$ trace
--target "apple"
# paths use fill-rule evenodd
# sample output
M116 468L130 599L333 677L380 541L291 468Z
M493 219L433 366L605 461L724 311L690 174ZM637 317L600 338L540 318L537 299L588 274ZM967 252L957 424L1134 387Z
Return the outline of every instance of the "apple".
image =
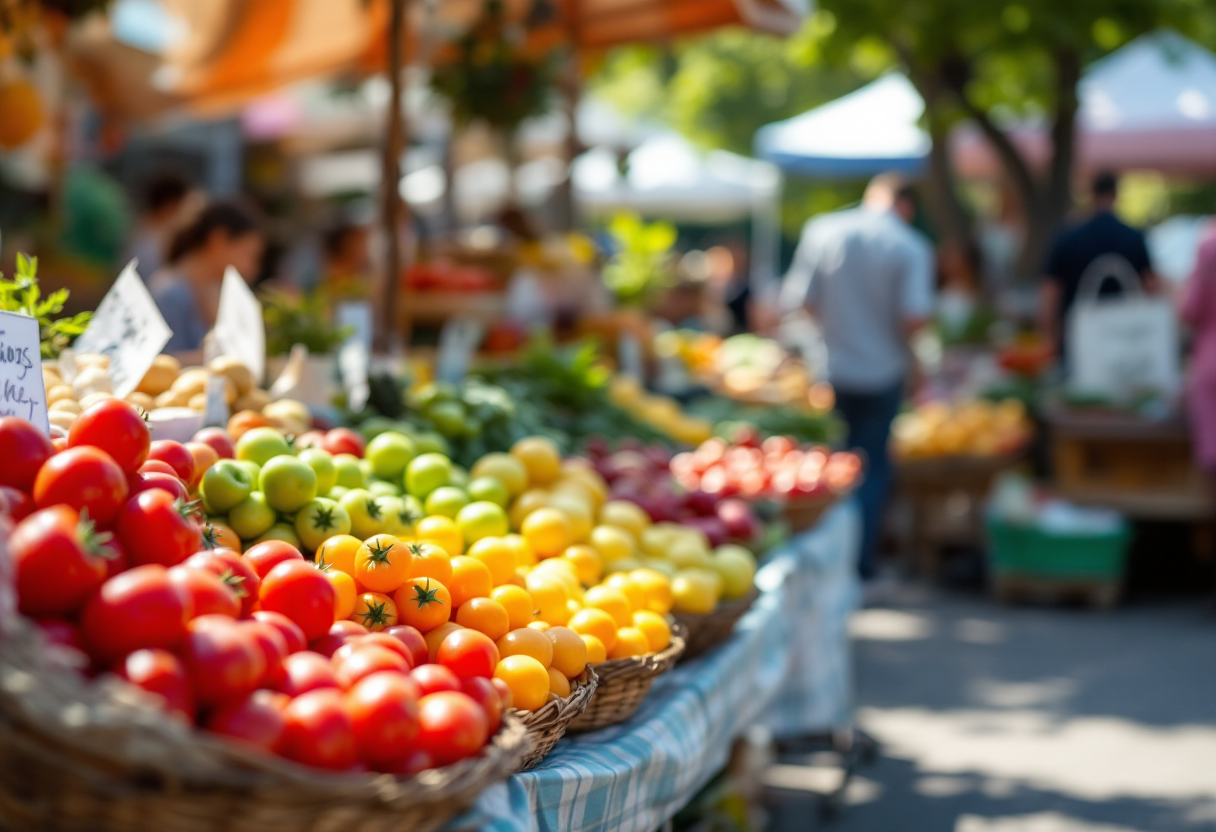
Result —
M683 507L697 516L704 517L710 517L716 514L718 499L714 496L698 489L685 494L683 500Z
M509 522L507 514L502 506L486 501L478 501L469 504L460 509L455 519L456 523L465 539L466 543L470 544L487 537L502 537L509 533Z
M436 453L425 453L410 461L405 471L404 483L407 493L419 499L425 499L430 493L438 488L449 484L452 480L453 467L451 462L446 456Z
M255 482L246 468L235 460L228 459L219 461L205 472L201 480L200 490L208 510L213 513L227 513L246 499L253 490Z
M686 520L684 524L700 531L706 536L711 547L721 546L727 542L729 536L724 523L716 517L694 517Z
M228 514L228 524L242 540L251 540L259 537L268 531L275 523L276 514L267 502L264 494L256 491L251 493L240 503L231 509Z
M269 506L278 512L287 513L296 511L317 497L317 475L309 465L296 457L288 456L278 456L272 458L263 465L258 481L259 489L265 496Z
M235 442L224 428L214 427L209 427L199 430L192 439L193 442L200 442L211 446L216 452L220 459L231 459L235 457Z
M731 498L720 501L717 507L717 516L722 522L728 534L732 538L742 540L751 540L759 535L759 524L749 504L742 500Z
M722 597L729 600L743 597L751 590L756 570L755 558L747 549L736 545L724 545L717 548L712 557L713 568L722 577Z
M235 450L237 460L252 461L262 467L273 458L281 456L290 456L292 452L289 444L283 435L277 429L269 427L257 427L246 431L236 443Z
M360 459L364 456L366 445L363 439L354 431L347 428L335 428L326 433L320 447L334 456L341 454L350 454Z
M337 472L333 456L327 452L316 447L308 447L298 453L298 458L312 468L317 478L317 493L323 495L328 494L337 482Z
M409 463L415 458L416 449L412 441L404 435L394 432L387 432L377 436L368 443L365 450L364 457L371 465L372 472L375 476L385 480L400 481Z

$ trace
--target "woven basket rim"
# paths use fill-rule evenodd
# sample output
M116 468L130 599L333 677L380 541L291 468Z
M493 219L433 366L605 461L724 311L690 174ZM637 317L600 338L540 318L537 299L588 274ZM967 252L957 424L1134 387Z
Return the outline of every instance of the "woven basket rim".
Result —
M657 675L671 668L684 652L688 636L687 628L677 621L671 627L671 643L662 651L645 655L607 661L592 665L599 677L599 685L604 685L612 680L624 677Z
M582 673L574 682L570 696L549 701L542 707L533 711L511 710L521 721L528 730L534 732L545 729L549 726L573 719L584 711L594 694L599 684L599 677L592 665L587 665Z

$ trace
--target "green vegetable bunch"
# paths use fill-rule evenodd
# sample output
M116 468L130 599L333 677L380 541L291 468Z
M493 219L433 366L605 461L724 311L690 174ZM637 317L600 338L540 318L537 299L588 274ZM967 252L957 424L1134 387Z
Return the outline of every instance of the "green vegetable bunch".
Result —
M40 327L41 354L44 359L53 359L87 328L93 312L85 311L68 317L54 318L62 312L70 293L65 289L54 291L44 299L37 278L37 259L18 252L16 260L16 273L14 279L6 280L0 273L0 311L13 312L37 319Z
M626 305L644 305L657 293L671 284L673 277L673 263L672 250L677 238L676 228L667 222L645 223L635 214L619 214L609 223L608 231L614 242L615 251L603 271L604 284L613 292L620 303Z
M263 298L263 315L266 327L267 354L274 356L288 354L294 345L299 344L306 346L311 354L328 354L333 352L354 332L352 327L336 327L329 322L325 303L318 294L309 294L296 298L281 292L268 292Z

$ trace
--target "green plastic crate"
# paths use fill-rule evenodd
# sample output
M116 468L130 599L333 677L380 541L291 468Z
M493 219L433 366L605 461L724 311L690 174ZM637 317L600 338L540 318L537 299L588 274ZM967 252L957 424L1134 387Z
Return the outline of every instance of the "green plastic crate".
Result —
M1121 581L1125 572L1132 531L1124 520L1114 532L1093 534L1053 534L1036 527L1012 524L990 517L985 521L990 542L989 561L993 576L1063 580L1091 580L1116 583Z

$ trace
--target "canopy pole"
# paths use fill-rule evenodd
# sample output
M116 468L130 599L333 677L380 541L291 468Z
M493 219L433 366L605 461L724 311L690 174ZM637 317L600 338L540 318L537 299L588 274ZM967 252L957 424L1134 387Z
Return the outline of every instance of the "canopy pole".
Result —
M558 227L562 230L569 231L575 228L575 201L573 177L573 163L582 150L577 131L577 112L581 95L582 79L579 59L581 47L581 0L566 0L563 19L570 50L562 91L568 120L568 132L565 144L565 152L567 164L567 176L559 190L559 208Z
M400 229L408 219L408 208L398 191L401 178L400 159L404 146L406 127L401 100L401 75L403 70L408 0L391 0L388 33L388 68L390 87L390 95L387 107L382 180L383 194L383 231L386 237L386 249L383 305L380 332L380 348L391 353L400 349L409 333L408 304L404 316L398 313L403 257L401 248Z

